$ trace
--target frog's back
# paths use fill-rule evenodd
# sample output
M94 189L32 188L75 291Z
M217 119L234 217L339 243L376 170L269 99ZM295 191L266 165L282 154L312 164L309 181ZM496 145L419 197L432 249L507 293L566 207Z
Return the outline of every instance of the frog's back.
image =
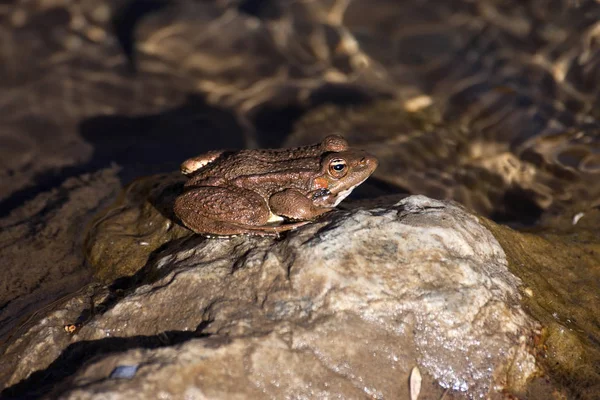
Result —
M197 177L201 179L215 177L219 177L231 180L244 176L261 175L291 172L318 172L320 168L321 155L316 153L314 155L310 154L274 154L274 152L252 151L242 151L230 153L225 153L219 158L199 171Z
M320 170L322 156L330 152L342 151L348 148L347 142L340 136L331 135L327 137L320 143L303 147L278 149L223 151L218 151L211 154L210 161L194 172L190 184L194 184L206 179L216 179L233 180L242 177L248 177L262 175L278 175L285 180L288 174L290 179L299 179L299 177L316 173Z

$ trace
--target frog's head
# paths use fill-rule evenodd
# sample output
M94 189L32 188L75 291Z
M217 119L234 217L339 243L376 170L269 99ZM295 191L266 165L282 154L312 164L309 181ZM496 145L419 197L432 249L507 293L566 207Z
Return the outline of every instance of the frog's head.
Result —
M346 151L325 153L321 160L321 168L320 173L313 179L313 191L319 194L314 197L315 202L334 207L336 206L352 192L352 190L362 183L374 172L378 165L378 161L376 157L362 150L348 150Z

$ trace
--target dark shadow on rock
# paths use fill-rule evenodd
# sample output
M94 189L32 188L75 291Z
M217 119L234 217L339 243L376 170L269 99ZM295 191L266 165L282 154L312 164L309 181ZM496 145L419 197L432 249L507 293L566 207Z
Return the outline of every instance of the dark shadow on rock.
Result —
M93 358L114 353L118 353L137 348L152 349L179 344L195 338L209 337L207 334L202 333L211 322L202 320L194 331L166 331L157 335L149 336L119 337L73 343L67 347L57 359L45 369L34 373L26 379L6 389L0 393L0 399L23 399L38 398L42 396L53 398L58 398L69 386L69 378Z
M185 227L181 221L174 212L174 206L176 198L184 191L185 178L178 182L175 182L159 188L160 183L155 184L155 188L149 193L148 200L153 207L164 217L185 228Z
M135 117L121 116L99 116L83 121L80 125L80 135L94 147L93 155L87 163L46 172L35 177L33 185L15 193L0 203L0 218L6 216L15 208L32 199L38 194L58 186L68 178L95 171L110 166L113 162L121 166L120 179L125 184L137 177L151 174L178 170L181 162L187 158L212 149L223 148L241 148L244 144L242 130L232 112L209 105L201 96L190 95L182 106L153 115Z

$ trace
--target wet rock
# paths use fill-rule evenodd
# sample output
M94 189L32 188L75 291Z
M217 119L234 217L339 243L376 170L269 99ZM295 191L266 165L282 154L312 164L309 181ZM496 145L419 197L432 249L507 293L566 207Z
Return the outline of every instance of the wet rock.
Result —
M33 200L22 205L5 218L0 219L0 246L2 253L2 266L0 270L0 339L20 321L26 319L29 314L66 293L76 290L91 278L91 269L85 267L82 248L83 237L82 232L95 213L116 196L120 187L118 176L118 168L112 167L90 174L84 174L67 180L59 187L39 195ZM0 341L0 355L2 347Z
M98 216L88 231L85 243L86 258L94 268L95 275L100 281L110 282L116 279L133 275L145 265L151 254L163 245L173 240L190 235L190 231L176 223L177 219L172 211L174 199L180 193L182 185L186 179L182 174L160 174L138 179L127 186L116 201Z
M31 329L6 351L7 366L0 378L8 388L3 394L16 397L54 388L54 394L69 398L113 397L206 396L213 398L299 397L390 398L408 395L408 377L413 366L419 366L423 379L422 398L439 398L447 388L462 396L499 396L500 391L524 394L527 380L538 372L532 352L538 326L519 306L518 280L509 271L506 256L496 239L474 216L455 205L415 195L385 207L334 212L322 220L278 239L245 237L212 240L194 236L172 242L138 272L137 286L110 304L108 310L95 316L72 337L61 328L87 300L83 295L71 300L62 311L53 312ZM49 347L61 354L58 359L38 361L35 356ZM126 377L116 371L129 370Z

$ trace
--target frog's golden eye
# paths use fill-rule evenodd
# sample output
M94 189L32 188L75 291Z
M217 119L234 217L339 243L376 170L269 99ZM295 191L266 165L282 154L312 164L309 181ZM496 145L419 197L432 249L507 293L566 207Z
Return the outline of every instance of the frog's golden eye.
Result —
M347 171L347 164L345 160L341 159L334 159L330 162L329 167L329 172L332 176L336 178L340 178L346 175Z

